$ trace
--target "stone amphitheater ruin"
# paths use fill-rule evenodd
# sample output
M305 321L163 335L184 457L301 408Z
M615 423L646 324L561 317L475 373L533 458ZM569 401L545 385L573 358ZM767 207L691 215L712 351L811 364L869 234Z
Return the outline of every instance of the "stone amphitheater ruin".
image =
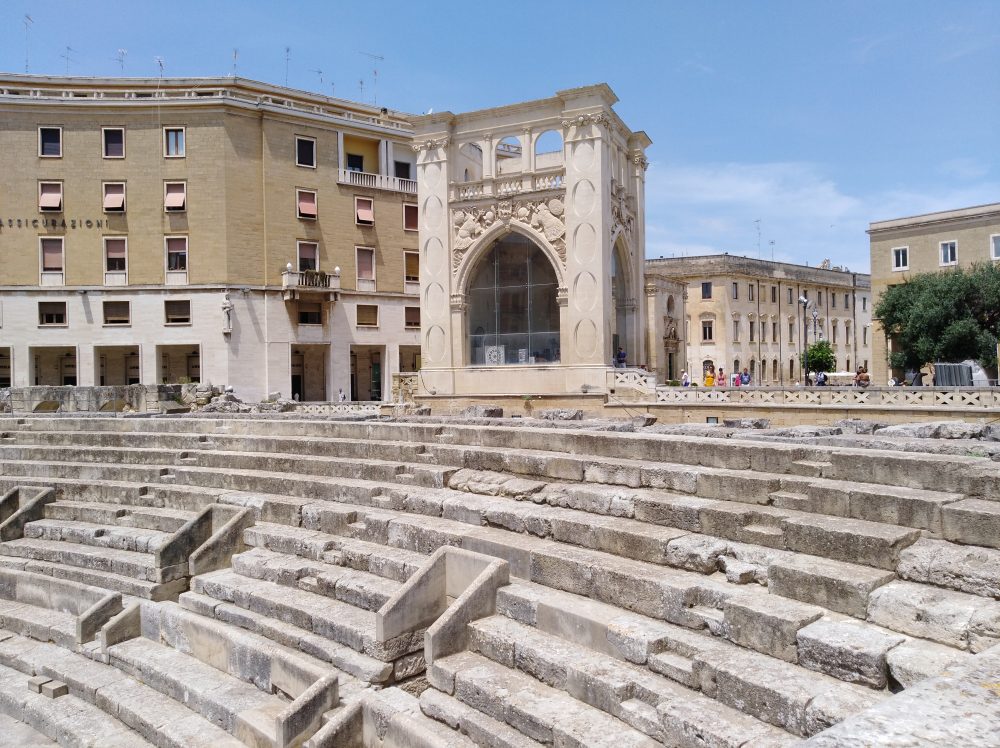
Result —
M908 432L852 437L829 430L757 431L652 427L625 421L544 422L424 417L304 418L295 415L191 416L149 417L62 415L0 418L0 741L17 745L140 746L738 746L998 745L1000 727L1000 464L990 458L1000 443L908 438Z

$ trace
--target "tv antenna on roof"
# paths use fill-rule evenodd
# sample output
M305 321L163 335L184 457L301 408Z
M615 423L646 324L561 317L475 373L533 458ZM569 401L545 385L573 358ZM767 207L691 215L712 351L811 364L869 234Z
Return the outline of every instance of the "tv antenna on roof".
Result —
M158 65L159 71L159 77L162 78L164 71L164 59L160 56L154 57L154 62Z
M760 229L761 219L755 219L754 222L756 226L757 236L757 242L756 246L758 259L762 258L761 257L760 246L761 233Z
M321 88L323 85L323 71L320 69L311 69L310 72L313 72L317 74L319 78L319 83Z
M125 59L128 53L127 49L119 48L116 53L115 57L113 59L118 62L122 73L124 76L125 68Z
M29 15L25 14L23 20L23 24L25 28L25 73L29 73L29 35L30 27L33 23L33 18Z
M232 54L232 71L231 76L235 79L237 72L238 52L238 48L234 48Z
M66 74L68 77L70 70L70 64L72 60L71 54L77 52L68 45L65 48L65 53L59 56L66 61Z
M359 98L362 102L363 104L364 92L364 81L362 77L359 81L360 94Z
M384 56L366 52L361 52L359 53L370 58L373 62L373 87L372 85L373 104L377 104L377 91L378 69L378 63L384 61Z
M289 68L290 52L290 47L286 45L285 50L285 79L284 84L286 88L288 85Z

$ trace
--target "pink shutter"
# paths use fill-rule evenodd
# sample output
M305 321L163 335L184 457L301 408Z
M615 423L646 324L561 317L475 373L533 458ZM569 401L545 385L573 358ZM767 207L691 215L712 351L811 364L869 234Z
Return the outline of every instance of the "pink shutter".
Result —
M305 191L298 191L298 209L301 216L313 218L317 217L316 198L316 193Z
M39 203L41 209L57 209L61 208L62 200L62 185L58 183L43 183L40 188L40 199Z
M358 278L364 280L370 280L374 278L373 263L373 258L374 252L371 250L358 250L357 254L358 272Z
M165 206L169 209L183 209L185 205L186 191L186 185L183 183L168 183L166 187Z
M365 223L374 223L373 209L373 205L371 200L357 200L357 221Z
M61 240L55 239L41 239L42 251L42 270L48 272L63 272L63 244Z
M106 255L108 259L126 259L126 241L123 239L106 239Z
M105 184L104 201L104 209L107 210L121 209L124 205L125 197L125 189L123 184Z

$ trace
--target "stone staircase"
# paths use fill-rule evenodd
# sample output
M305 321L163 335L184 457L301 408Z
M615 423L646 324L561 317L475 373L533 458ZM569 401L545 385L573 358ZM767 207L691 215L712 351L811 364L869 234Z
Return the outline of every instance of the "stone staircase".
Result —
M162 695L183 704L180 691L157 674L206 666L246 685L246 678L148 635L146 620L155 614L197 622L218 641L250 636L253 650L277 649L337 678L340 702L323 717L308 745L397 745L407 735L431 745L604 745L788 745L884 704L928 678L971 662L1000 640L1000 466L981 458L658 435L436 423L179 418L85 419L59 418L0 419L0 488L53 487L56 497L19 537L0 544L0 564L106 588L149 601L143 604L143 634L108 647L109 668L137 677ZM442 545L498 557L509 563L511 582L496 594L495 613L468 623L469 647L427 663L423 627L383 642L377 635L377 614ZM221 513L213 533L237 510L252 510L254 520L221 566L204 574L155 565L156 552L205 509ZM259 725L288 707L290 693L245 692L225 714L207 705L200 716L242 740L275 740Z

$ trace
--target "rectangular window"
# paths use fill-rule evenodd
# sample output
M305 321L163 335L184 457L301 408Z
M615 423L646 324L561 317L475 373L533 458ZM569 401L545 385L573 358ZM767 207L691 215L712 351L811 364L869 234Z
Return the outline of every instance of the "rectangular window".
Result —
M837 309L837 297L836 293L831 292L831 305L833 309Z
M990 246L991 258L994 260L1000 260L1000 234L996 234L990 236Z
M61 143L62 127L39 127L39 148L38 153L40 157L57 158L62 156L62 145Z
M358 172L363 172L364 160L362 155L348 153L346 156L347 170Z
M357 321L357 326L374 327L378 326L378 305L359 305L356 307Z
M316 141L312 138L296 136L295 140L296 156L296 165L304 167L316 168Z
M416 204L403 204L403 228L407 231L418 231L418 209Z
M188 242L187 237L169 237L165 239L167 260L167 270L174 272L187 271L188 262Z
M778 340L778 322L772 322L772 342L777 344Z
M789 305L793 304L793 292L792 288L789 287L787 290L787 302Z
M128 301L104 301L103 305L104 325L126 325L130 324L130 306Z
M56 326L62 326L66 325L66 302L38 302L39 325L45 326L49 325Z
M863 326L863 346L867 346L868 344L868 328L867 326Z
M818 291L817 294L817 306L818 306L822 307L823 303L823 296L822 291Z
M756 332L756 323L752 320L750 320L748 325L749 337L749 342L755 342L756 338L755 334Z
M863 311L867 311L867 297L862 296L862 309Z
M750 301L754 301L754 287L752 283L748 283L748 300Z
M41 266L42 272L62 273L64 270L64 242L63 238L40 238L41 262Z
M125 157L125 132L124 128L102 128L103 144L103 158L108 159L119 159Z
M191 324L191 318L190 300L166 300L164 303L165 317L165 324Z
M185 128L181 127L165 127L163 131L164 135L164 156L170 158L180 158L185 157L186 153L185 132Z
M373 198L355 197L355 203L356 221L358 225L370 226L374 224L373 203Z
M709 320L704 320L706 321L702 321L702 338L703 342L709 342L713 341L713 321Z
M404 281L408 283L419 283L420 278L419 267L419 253L415 252L404 252Z
M946 241L940 243L940 265L944 266L957 264L957 241Z
M411 164L408 162L394 161L394 173L396 178L410 180L411 178Z
M103 184L103 210L107 213L124 213L126 209L126 186L124 182L107 182Z
M38 203L40 212L62 212L63 208L63 187L62 182L39 182L39 201Z
M420 328L420 307L404 307L404 324L406 328Z
M701 287L701 295L702 299L712 299L712 286L711 282L702 282Z
M123 237L105 237L104 241L105 257L105 272L125 272L127 269L127 239Z
M297 190L297 218L314 220L318 218L317 197L317 192L308 190Z
M788 326L788 342L793 344L794 340L794 323L789 321Z
M186 182L164 182L164 206L166 212L182 212L186 210Z
M850 294L845 292L844 297L844 309L846 310L850 308Z
M838 325L834 324L832 326L832 343L837 345L838 341Z
M739 284L736 282L732 282L732 298L737 301L739 297Z
M760 341L765 343L766 339L766 323L763 319L760 322Z
M297 242L298 268L299 272L312 271L318 270L318 244L309 242Z
M738 320L733 320L733 342L739 342L740 330L740 324Z
M357 275L357 291L376 291L376 286L374 255L375 250L370 248L357 248L356 253Z
M298 305L298 323L304 325L323 325L322 314L322 305L318 302L304 302L300 301Z
M892 248L892 270L895 271L908 270L908 247Z

